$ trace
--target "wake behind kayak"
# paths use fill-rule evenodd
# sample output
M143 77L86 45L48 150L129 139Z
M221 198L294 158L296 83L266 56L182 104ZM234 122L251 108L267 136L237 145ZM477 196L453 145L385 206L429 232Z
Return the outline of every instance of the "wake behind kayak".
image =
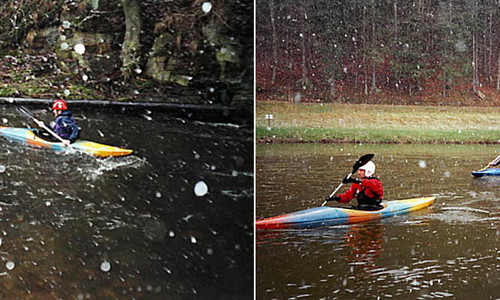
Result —
M278 216L264 219L256 221L256 230L275 229L305 228L356 223L389 217L404 214L425 208L433 203L436 197L424 197L402 200L386 201L382 202L383 209L375 211L369 211L357 210L348 208L332 207L325 206L312 208Z

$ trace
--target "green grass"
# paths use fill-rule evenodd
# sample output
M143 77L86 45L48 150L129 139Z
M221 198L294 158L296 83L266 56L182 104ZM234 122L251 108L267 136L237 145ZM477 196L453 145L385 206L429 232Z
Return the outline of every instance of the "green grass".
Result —
M283 102L256 102L256 136L258 140L271 140L277 142L359 142L390 143L500 143L500 110L490 107L459 107L437 106L417 106L326 104L294 104ZM265 114L273 114L271 129L267 128L268 123L265 118Z

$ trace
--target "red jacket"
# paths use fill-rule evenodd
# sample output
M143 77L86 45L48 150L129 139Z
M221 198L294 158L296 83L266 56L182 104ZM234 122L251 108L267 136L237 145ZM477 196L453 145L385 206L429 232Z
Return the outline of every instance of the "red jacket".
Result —
M361 180L361 184L353 183L349 189L343 194L338 195L340 198L340 203L347 203L353 199L358 196L358 193L363 192L367 196L371 198L376 198L382 200L384 192L381 182L377 178L372 177L368 178L364 178Z

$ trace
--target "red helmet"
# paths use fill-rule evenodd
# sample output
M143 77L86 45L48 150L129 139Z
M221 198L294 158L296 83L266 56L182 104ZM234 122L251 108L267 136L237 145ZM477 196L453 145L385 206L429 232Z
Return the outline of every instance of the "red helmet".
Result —
M67 104L64 100L60 99L59 99L55 101L54 101L52 105L52 110L67 110L68 108Z

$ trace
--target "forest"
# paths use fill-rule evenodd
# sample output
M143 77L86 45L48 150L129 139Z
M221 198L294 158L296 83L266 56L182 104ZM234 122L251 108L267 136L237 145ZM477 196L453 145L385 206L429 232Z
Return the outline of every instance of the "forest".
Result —
M0 97L16 97L86 99L186 102L195 103L221 103L225 105L251 107L253 102L253 2L249 0L242 1L158 0L56 0L52 1L34 0L3 0L0 9Z
M486 106L500 104L500 1L494 0L352 0L310 0L301 2L300 6L293 0L256 0L256 74L257 100L269 100L364 103L461 105L475 105Z

